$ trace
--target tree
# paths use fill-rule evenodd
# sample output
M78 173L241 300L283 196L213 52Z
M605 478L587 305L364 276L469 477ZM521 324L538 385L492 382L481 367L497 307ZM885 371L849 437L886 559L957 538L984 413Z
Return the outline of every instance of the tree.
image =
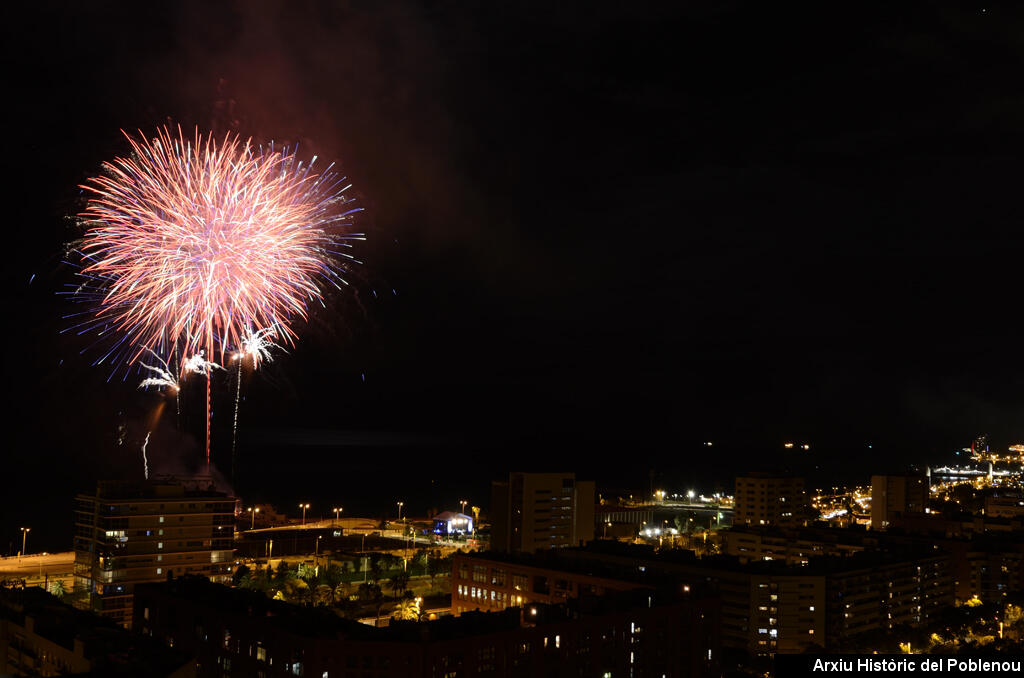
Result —
M66 594L66 590L63 579L55 579L49 586L49 592L60 600L63 600Z
M333 588L337 586L343 579L343 567L337 563L331 563L329 567L325 570L321 579L327 585Z
M313 599L313 591L304 579L293 577L286 581L281 590L284 594L285 600L295 603L311 603Z
M357 590L357 595L360 601L365 602L369 602L373 600L381 590L379 585L368 583L361 583Z
M447 569L447 564L446 559L442 558L439 552L434 551L434 556L428 560L427 572L430 578L431 590L433 591L435 587L435 581L437 577L445 573Z
M387 571L396 569L400 566L402 559L394 554L388 553L381 554L381 563L384 570Z
M392 589L395 599L404 591L408 588L409 580L410 578L407 572L397 572L391 576L389 586Z
M404 598L395 608L392 617L396 619L415 621L419 619L421 614L420 603L420 599L416 598Z
M314 593L314 603L317 605L331 605L334 601L334 590L331 586L324 584L316 586Z
M281 560L276 569L273 578L274 585L280 588L289 580L296 577L295 571L288 568L287 563L283 560Z
M360 599L374 605L376 612L376 621L375 625L379 626L380 614L384 601L384 596L381 587L376 584L370 584L364 583L359 586L359 595Z
M333 597L335 602L347 600L349 594L350 586L348 582L342 581L336 585L333 591Z
M369 557L370 564L369 569L369 577L375 584L382 578L383 570L381 560L381 554L377 553L372 553Z
M309 583L316 578L316 568L303 562L299 564L296 573L297 577L304 580Z
M237 587L241 585L241 581L246 578L251 578L251 569L247 565L241 564L232 575L233 584Z

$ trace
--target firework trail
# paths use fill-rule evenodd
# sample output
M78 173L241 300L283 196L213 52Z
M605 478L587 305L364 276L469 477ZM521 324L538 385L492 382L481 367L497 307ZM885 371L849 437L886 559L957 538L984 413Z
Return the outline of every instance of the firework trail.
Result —
M206 427L206 449L207 463L209 463L209 455L211 436L211 421L212 417L211 402L211 376L214 369L219 369L223 370L224 368L218 364L205 359L205 350L200 350L199 354L191 356L183 362L182 371L187 374L192 373L207 377L205 378L205 397L206 415L205 419Z
M283 349L277 344L269 340L277 336L277 328L271 327L255 331L248 328L242 340L242 350L236 353L233 358L237 361L236 378L236 394L232 434L231 467L231 477L237 488L237 436L240 405L241 379L244 361L247 357L251 357L253 364L253 370L257 369L261 361L272 362L271 348Z
M145 439L141 447L142 455L144 466L144 476L148 481L148 461L146 455L146 449L150 438L151 432L147 432Z
M270 334L253 338L249 328L268 327L282 343L295 344L294 321L307 319L309 303L323 303L323 285L342 287L350 264L359 262L345 250L364 235L350 232L357 209L344 192L351 187L329 167L319 174L298 160L294 150L259 147L230 134L217 141L212 135L185 137L179 126L176 134L163 127L152 140L126 134L133 153L104 164L104 173L81 186L91 197L83 214L88 229L77 250L82 259L81 281L70 294L92 307L83 321L69 329L117 337L97 363L132 365L146 350L168 356L193 356L182 364L182 377L190 372L207 377L207 463L209 459L209 385L211 367L239 350L253 356L254 364L267 355L246 347L247 336L257 344Z
M151 387L164 388L168 388L174 391L176 407L176 423L180 424L180 396L181 392L179 380L171 371L166 361L151 351L147 351L160 363L161 367L155 367L144 363L140 363L141 367L156 373L156 377L149 377L140 382L139 387L145 389Z

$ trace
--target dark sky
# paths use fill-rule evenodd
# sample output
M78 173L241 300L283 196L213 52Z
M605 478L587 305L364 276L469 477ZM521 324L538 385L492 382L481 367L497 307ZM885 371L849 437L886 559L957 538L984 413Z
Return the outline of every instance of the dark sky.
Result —
M128 383L108 384L81 341L58 335L66 309L54 294L70 275L58 264L81 205L76 185L126 148L118 129L150 131L165 120L206 128L235 118L246 136L299 142L304 153L340 160L366 206L363 280L314 317L297 347L247 385L242 441L258 487L295 459L266 441L298 440L297 429L335 432L304 435L300 458L306 474L366 475L382 469L401 483L417 483L425 460L456 458L480 484L514 467L564 467L608 481L643 484L651 467L671 478L723 468L700 444L712 439L731 456L725 476L778 450L783 440L809 440L822 456L910 463L945 454L987 431L997 446L1024 441L1021 161L1024 156L1024 9L1016 3L866 3L837 9L833 3L282 2L166 3L161 10L130 3L33 3L7 44L7 232L5 369L8 379L9 468L33 494L47 478L62 477L59 494L99 476L136 473L137 447L114 449L120 421L135 435L154 403ZM178 453L166 430L152 453L166 463ZM381 452L353 455L335 443L346 440ZM214 110L230 100L234 117Z

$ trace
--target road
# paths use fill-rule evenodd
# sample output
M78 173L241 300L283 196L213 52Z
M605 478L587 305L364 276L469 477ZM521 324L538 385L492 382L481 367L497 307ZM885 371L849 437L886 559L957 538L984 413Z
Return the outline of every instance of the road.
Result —
M73 583L74 552L31 554L21 557L0 558L0 580L24 579L29 586L39 586L50 583L58 579L63 581L66 591L70 591Z

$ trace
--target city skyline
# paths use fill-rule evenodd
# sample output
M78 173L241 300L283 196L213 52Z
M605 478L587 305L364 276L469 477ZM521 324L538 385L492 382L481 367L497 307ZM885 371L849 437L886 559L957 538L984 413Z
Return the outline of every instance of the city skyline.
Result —
M4 334L9 376L23 394L5 412L14 447L46 452L13 455L14 473L35 478L53 465L98 479L133 476L154 398L94 367L87 342L62 334L68 309L55 294L73 277L60 262L83 204L76 185L125 148L119 129L152 129L165 122L238 129L259 139L295 139L304 153L339 160L368 208L359 282L311 319L297 345L249 381L240 412L240 462L258 487L274 476L275 460L297 453L321 466L343 457L353 471L372 473L374 456L341 444L308 444L308 429L336 439L354 435L412 469L435 448L495 458L512 452L527 469L555 455L581 474L643 486L650 470L685 476L711 440L742 464L760 463L786 440L808 441L813 455L905 466L952 452L983 432L1002 447L1024 441L1023 320L1013 307L1022 239L1008 158L1024 147L1018 125L1003 115L999 73L1012 73L1012 60L988 65L986 78L972 78L970 67L990 51L964 52L939 88L933 53L895 39L896 51L858 37L913 34L871 11L847 19L829 42L801 30L827 15L741 5L719 12L652 5L634 11L614 42L601 41L617 13L612 5L594 5L582 22L569 7L538 14L484 8L341 10L317 19L301 10L271 21L272 10L210 10L209 33L188 32L200 4L151 25L142 15L101 13L41 3L27 20L43 37L22 43L14 104L28 130L13 140L26 167L11 186L17 257L4 279L25 332ZM985 38L991 51L1008 50L1010 19L918 8L910 25L941 42L949 29ZM154 464L179 473L192 465L203 434L189 410L183 436L169 426L153 432L146 452ZM229 475L226 387L213 413L213 463ZM398 31L412 36L394 62L380 62L381 41ZM590 460L625 450L643 463L611 471ZM140 24L160 43L110 40ZM480 487L510 468L478 464ZM793 38L790 47L759 32L760 21ZM316 32L317 45L288 38L300 28ZM682 75L702 53L720 57ZM985 127L972 122L978 111L992 111Z
M11 38L7 201L4 464L0 509L0 581L17 592L29 581L124 623L135 618L202 664L261 670L269 652L280 670L339 673L300 629L323 612L341 637L330 651L354 665L364 639L385 640L409 664L449 668L456 636L479 619L505 636L500 649L474 635L474 666L558 666L557 653L607 676L633 666L633 644L651 672L712 677L736 668L761 675L775 651L937 652L1024 640L1024 526L1024 203L1018 198L1024 143L1024 98L1015 86L1024 63L1024 6L941 2L879 3L843 9L739 0L724 3L368 2L317 0L153 5L40 3L26 7ZM175 609L205 610L205 590L225 601L224 625L254 600L296 622L288 647L266 647L258 624L211 640L175 629ZM608 655L588 654L592 634L614 634L651 591L642 627L608 644ZM0 590L0 632L13 627L21 600L45 610L46 597ZM662 658L659 625L698 634ZM429 647L410 651L402 634L432 616ZM989 642L985 624L996 618L1014 630ZM363 655L364 668L388 664L390 650ZM64 612L60 624L93 623Z

